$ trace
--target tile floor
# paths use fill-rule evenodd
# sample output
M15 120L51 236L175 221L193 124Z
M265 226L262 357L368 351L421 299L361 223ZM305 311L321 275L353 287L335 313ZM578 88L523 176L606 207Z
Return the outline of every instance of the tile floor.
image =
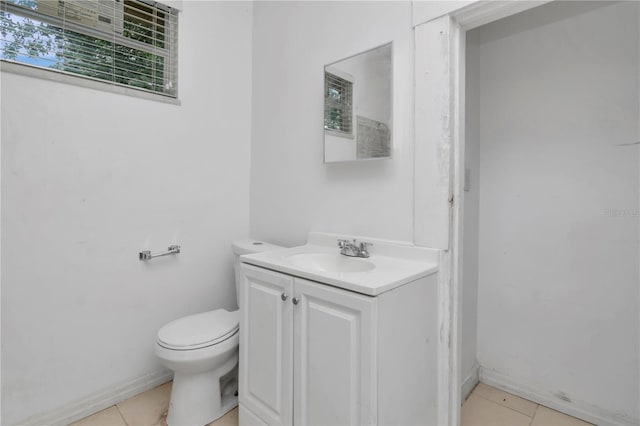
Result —
M591 424L535 403L484 384L479 383L468 398L463 404L461 415L461 426L587 426Z
M463 404L461 416L461 426L586 426L590 424L481 383L480 383ZM171 387L171 383L167 383L108 408L73 424L73 426L166 426L166 417ZM238 426L238 412L236 408L208 426Z
M171 386L171 382L165 384L140 394L72 424L72 426L166 426L166 419L170 396ZM238 426L238 409L235 408L219 419L207 426Z

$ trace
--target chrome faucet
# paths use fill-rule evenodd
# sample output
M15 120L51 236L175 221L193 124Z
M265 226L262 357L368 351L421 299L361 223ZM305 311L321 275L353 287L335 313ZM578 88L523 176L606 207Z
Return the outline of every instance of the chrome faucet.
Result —
M368 247L374 244L367 242L362 242L358 243L354 238L352 243L348 240L338 239L338 247L341 249L339 253L346 256L355 257L368 258L370 255L368 251Z

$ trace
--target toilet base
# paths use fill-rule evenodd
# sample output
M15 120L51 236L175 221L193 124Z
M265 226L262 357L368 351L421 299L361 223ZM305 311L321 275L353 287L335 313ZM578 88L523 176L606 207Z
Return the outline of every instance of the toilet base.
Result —
M236 393L237 387L237 358L233 358L219 368L211 371L196 373L175 372L171 394L167 420L168 426L203 426L210 423L219 418L238 405Z

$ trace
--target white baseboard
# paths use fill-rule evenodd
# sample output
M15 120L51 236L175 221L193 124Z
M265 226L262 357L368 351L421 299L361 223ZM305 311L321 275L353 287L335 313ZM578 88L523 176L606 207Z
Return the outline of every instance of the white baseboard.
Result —
M480 367L477 363L472 367L471 371L467 377L463 382L461 386L461 402L464 402L468 397L479 381L479 375Z
M22 425L67 425L125 400L131 397L170 381L173 375L171 371L163 369L148 374L144 376L116 385L112 388L95 393L51 411L28 417L28 418L16 424Z
M640 424L639 420L602 409L595 406L574 401L566 401L552 392L534 388L528 385L519 383L513 379L500 373L480 367L480 381L486 384L497 388L569 415L597 425L609 425L632 426Z

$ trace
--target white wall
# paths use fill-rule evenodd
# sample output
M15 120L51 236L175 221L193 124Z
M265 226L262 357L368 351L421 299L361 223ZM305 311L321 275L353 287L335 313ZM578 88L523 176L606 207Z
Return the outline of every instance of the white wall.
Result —
M387 46L344 60L334 66L353 76L355 83L353 89L353 110L354 116L360 115L389 125L392 113L391 102L385 102L392 90L390 77L391 73L392 48Z
M521 387L568 408L611 419L600 423L638 423L640 394L639 349L639 193L639 32L640 4L636 2L560 2L547 5L478 29L479 45L480 230L479 259L478 359L487 375Z
M309 230L363 235L409 241L413 240L413 53L412 8L410 2L257 2L254 6L253 108L251 182L251 231L254 236L283 244L303 244ZM394 42L393 160L370 161L355 163L323 164L323 70L325 65L390 41Z
M180 107L2 72L2 425L16 424L33 415L47 412L158 371L160 367L153 354L155 333L160 326L176 317L214 308L235 306L230 241L248 235L249 190L252 4L242 3L184 2L180 20ZM143 263L137 259L140 249L163 250L171 243L182 244L183 253Z

